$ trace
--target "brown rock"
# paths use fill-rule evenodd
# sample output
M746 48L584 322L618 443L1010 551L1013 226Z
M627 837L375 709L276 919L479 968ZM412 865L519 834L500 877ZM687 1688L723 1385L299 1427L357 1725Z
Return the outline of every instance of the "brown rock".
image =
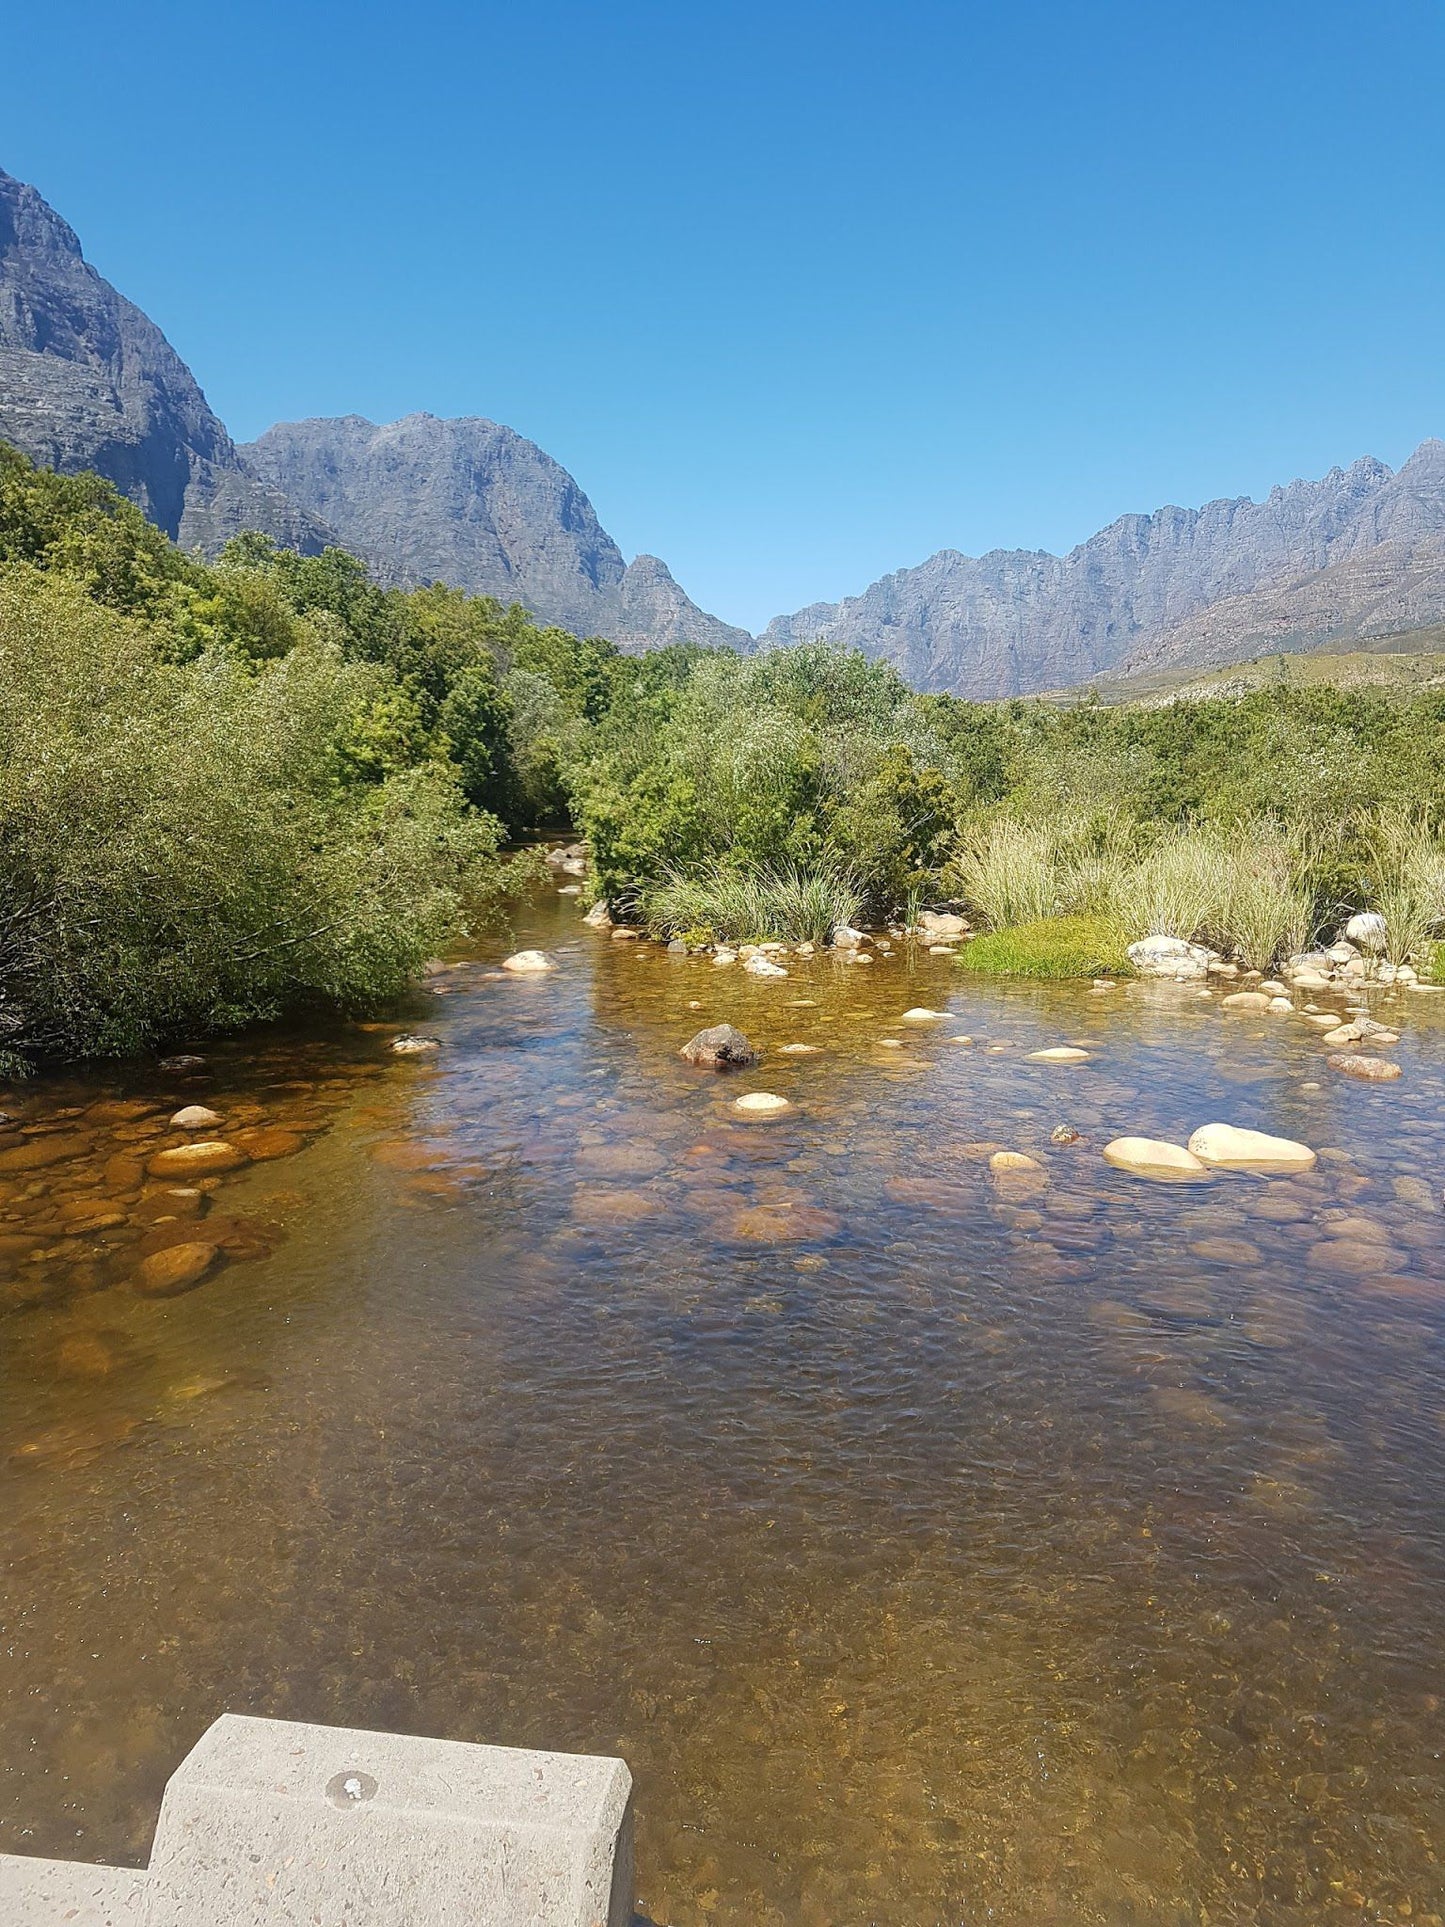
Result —
M240 1167L249 1161L247 1152L234 1144L219 1140L202 1140L158 1152L149 1159L146 1169L152 1176L179 1178L215 1175Z
M304 1148L305 1140L299 1133L280 1127L256 1127L237 1133L235 1140L253 1161L268 1161L293 1155Z
M68 1230L74 1232L91 1232L123 1225L127 1219L127 1212L111 1200L100 1198L74 1198L66 1200L59 1205L59 1215Z
M117 1124L130 1123L158 1112L163 1107L154 1101L138 1099L101 1099L87 1107L84 1113L88 1120L105 1124Z
M105 1182L112 1191L125 1192L135 1190L144 1180L144 1166L139 1160L123 1154L116 1154L107 1159L102 1169L102 1175Z
M1327 1067L1338 1073L1363 1081L1393 1081L1402 1075L1402 1067L1393 1061L1366 1055L1350 1055L1339 1053L1328 1056Z
M150 1297L162 1297L179 1294L199 1283L213 1265L218 1255L218 1247L212 1243L184 1242L170 1245L143 1258L134 1276L133 1287L139 1295Z
M749 1067L758 1061L758 1054L744 1034L730 1024L722 1023L698 1032L682 1047L680 1055L693 1066L715 1070Z
M29 1138L0 1152L0 1173L28 1172L45 1168L85 1154L90 1148L90 1140L85 1136L74 1134L54 1134Z

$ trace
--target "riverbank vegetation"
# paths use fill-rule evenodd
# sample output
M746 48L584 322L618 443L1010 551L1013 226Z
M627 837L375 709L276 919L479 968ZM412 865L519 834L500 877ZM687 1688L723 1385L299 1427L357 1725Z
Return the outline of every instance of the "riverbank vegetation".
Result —
M1230 695L1130 706L979 703L911 693L892 667L818 644L751 656L679 646L634 658L445 586L384 590L340 549L305 558L247 534L209 565L179 550L97 476L59 477L0 447L0 1044L10 1056L132 1051L177 1034L239 1025L312 999L360 1010L392 997L439 945L480 923L534 868L504 862L503 839L540 827L573 828L587 840L593 893L655 935L691 942L824 941L837 924L914 918L921 906L960 908L979 932L968 965L1029 973L1120 968L1131 939L1157 933L1203 942L1263 971L1365 907L1385 912L1391 961L1427 956L1445 918L1445 693L1278 683Z

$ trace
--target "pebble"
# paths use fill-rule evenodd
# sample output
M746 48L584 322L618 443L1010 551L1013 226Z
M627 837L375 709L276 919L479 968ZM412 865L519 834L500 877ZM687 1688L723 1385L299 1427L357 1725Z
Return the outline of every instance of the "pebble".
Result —
M1028 1053L1028 1061L1051 1064L1072 1064L1090 1061L1090 1051L1070 1046L1057 1046L1042 1049Z
M946 1013L924 1007L915 1007L905 1012L900 1020L902 1022L921 1025L944 1021Z

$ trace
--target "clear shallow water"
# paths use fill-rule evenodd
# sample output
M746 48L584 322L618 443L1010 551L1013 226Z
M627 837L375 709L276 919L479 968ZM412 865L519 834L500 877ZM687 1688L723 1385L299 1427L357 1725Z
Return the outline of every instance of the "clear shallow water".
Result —
M975 985L929 956L854 969L819 960L774 983L583 933L571 901L544 900L514 937L556 949L564 968L543 981L497 980L487 957L453 971L416 1015L446 1043L439 1061L396 1061L375 1030L249 1041L213 1052L207 1078L115 1077L15 1094L30 1126L108 1095L167 1101L151 1117L59 1119L70 1155L32 1173L1 1173L0 1849L143 1861L165 1775L223 1709L626 1756L638 1781L640 1900L657 1921L774 1923L1427 1921L1442 1911L1445 1382L1445 1025L1430 998L1401 999L1403 1079L1379 1088L1333 1079L1301 1020L1235 1016L1182 990ZM137 1298L135 1168L106 1164L162 1145L173 1100L303 1134L306 1148L221 1179L207 1206L232 1245L226 1267L181 1298ZM1154 1187L1107 1168L1098 1147L1124 1129L1180 1139L1215 1117L1303 1138L1326 1154L1310 1177ZM769 1052L761 1071L722 1080L690 1071L674 1054L694 1028L729 1017ZM67 1196L119 1198L126 1223L69 1236L58 1213ZM1037 1155L1049 1183L1001 1185L986 1164L994 1146ZM737 1123L729 1099L762 1087L795 1100L780 1122ZM1096 1054L1077 1068L1028 1064L1028 1049L1087 1037ZM950 1006L950 1022L917 1032L896 1022L911 1005Z

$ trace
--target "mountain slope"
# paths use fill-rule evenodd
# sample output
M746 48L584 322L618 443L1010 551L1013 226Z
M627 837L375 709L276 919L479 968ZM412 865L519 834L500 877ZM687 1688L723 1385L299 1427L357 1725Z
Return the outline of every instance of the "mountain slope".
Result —
M1121 518L1062 558L1044 552L998 551L973 559L950 550L880 580L858 597L774 620L760 641L769 648L821 635L893 661L914 686L994 699L1077 683L1131 661L1153 664L1160 650L1174 666L1227 660L1263 646L1305 648L1342 636L1382 634L1445 616L1445 444L1426 441L1398 473L1367 457L1316 482L1296 481L1257 504L1245 498Z
M436 580L526 606L537 618L583 634L602 634L633 650L681 641L748 649L751 637L696 608L656 557L639 556L629 567L572 476L534 444L505 426L480 418L444 420L420 412L381 426L357 416L277 424L242 451L252 467L275 487L326 520L383 580L406 584Z
M175 540L211 553L240 528L261 528L285 545L315 551L330 537L327 529L249 472L186 366L157 327L85 262L78 237L34 189L0 171L0 435L43 465L69 472L92 467L109 478Z

